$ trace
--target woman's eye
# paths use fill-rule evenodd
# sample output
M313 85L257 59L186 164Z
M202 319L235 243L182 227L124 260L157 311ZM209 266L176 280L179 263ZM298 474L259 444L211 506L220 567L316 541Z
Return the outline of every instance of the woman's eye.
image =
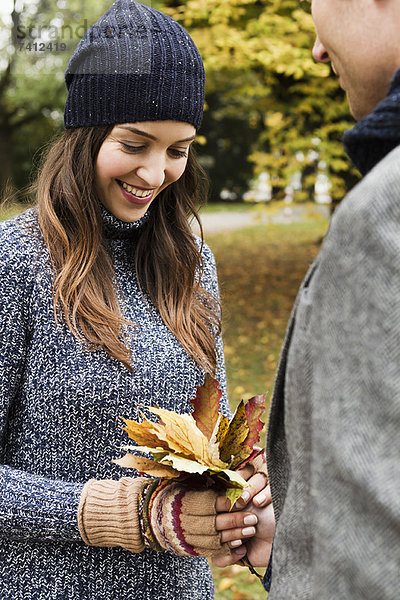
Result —
M133 146L125 143L121 143L122 146L124 150L128 151L133 153L141 151L143 148L143 146Z
M183 151L175 149L170 149L170 152L174 157L179 158L185 158L188 156L187 151Z

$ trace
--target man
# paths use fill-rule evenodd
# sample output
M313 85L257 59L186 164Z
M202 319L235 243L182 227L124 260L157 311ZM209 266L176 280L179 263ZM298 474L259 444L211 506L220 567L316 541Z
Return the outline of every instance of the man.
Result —
M400 572L400 73L400 0L312 0L312 11L317 33L313 54L315 60L331 63L347 93L352 114L359 122L352 131L346 133L344 141L349 154L365 178L345 197L334 216L322 248L301 286L289 325L280 361L270 413L267 446L267 459L276 524L273 546L271 600L312 599L393 600L399 596ZM271 523L271 515L259 510L259 536ZM240 512L233 516L240 524Z

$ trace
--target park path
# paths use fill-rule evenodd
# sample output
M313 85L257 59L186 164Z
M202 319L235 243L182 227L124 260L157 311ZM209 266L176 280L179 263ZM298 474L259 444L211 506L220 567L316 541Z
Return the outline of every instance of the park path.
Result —
M260 219L257 220L258 215L248 212L243 212L221 211L223 212L207 213L200 214L202 225L205 233L215 233L240 229L260 223ZM197 222L194 222L192 228L195 233L199 233Z
M278 223L288 224L305 220L307 209L301 205L291 205L274 214L269 214L265 211L224 211L212 213L201 213L200 216L205 234L236 230L255 225L263 224ZM328 206L314 204L312 210L317 212L326 218L329 218L329 210ZM197 223L193 223L192 229L195 233L199 234L199 229Z

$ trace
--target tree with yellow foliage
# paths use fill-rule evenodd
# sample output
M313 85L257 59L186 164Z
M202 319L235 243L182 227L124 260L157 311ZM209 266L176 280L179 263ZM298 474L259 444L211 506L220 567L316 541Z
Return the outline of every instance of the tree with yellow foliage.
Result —
M332 184L331 192L334 200L339 200L354 180L354 172L344 153L341 138L344 131L353 125L344 95L328 65L316 64L310 55L315 35L309 3L296 0L188 0L183 3L172 0L163 0L160 4L161 10L168 12L190 31L204 59L207 75L207 98L213 98L213 109L216 113L217 126L225 119L236 119L239 126L245 122L252 142L243 136L255 173L266 171L270 174L275 190L281 194L295 172L310 173L303 182L303 189L314 185L316 169L311 167L317 163L325 164ZM223 134L224 139L234 134L232 126L229 131ZM207 127L212 130L213 118L211 114ZM298 194L297 199L307 199L304 192Z

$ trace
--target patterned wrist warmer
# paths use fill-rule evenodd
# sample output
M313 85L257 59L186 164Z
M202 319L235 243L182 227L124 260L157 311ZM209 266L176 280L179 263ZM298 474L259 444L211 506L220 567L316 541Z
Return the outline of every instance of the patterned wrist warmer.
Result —
M145 548L150 548L158 552L165 550L157 541L152 530L150 520L150 515L153 501L155 497L154 492L162 485L159 479L148 479L142 486L139 498L139 520L144 542ZM167 479L167 483L169 483Z
M156 550L164 549L183 556L204 556L208 557L230 553L227 544L222 544L219 533L215 527L216 511L215 506L217 493L211 490L192 490L168 480L160 480L144 490L143 513L142 521L144 529L142 529L145 544Z

